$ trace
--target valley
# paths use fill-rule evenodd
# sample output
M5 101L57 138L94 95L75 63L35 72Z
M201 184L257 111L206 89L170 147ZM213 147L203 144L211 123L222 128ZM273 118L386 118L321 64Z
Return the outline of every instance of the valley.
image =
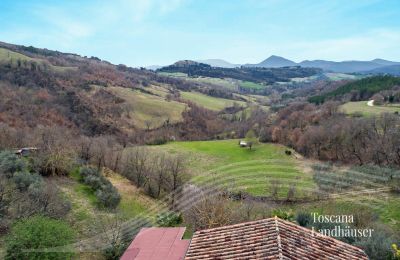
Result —
M353 214L357 220L351 225L358 228L374 228L378 235L370 239L340 240L364 249L372 257L391 254L390 246L398 241L400 217L399 124L400 82L397 76L326 70L319 67L302 67L295 63L275 57L264 62L264 67L256 64L244 66L214 67L201 62L183 60L155 71L112 64L95 57L83 57L75 54L1 43L0 55L0 188L1 238L0 246L2 257L25 253L20 250L11 250L15 233L13 224L38 215L37 221L58 221L59 228L66 224L73 237L64 243L69 247L68 252L81 259L118 259L142 227L186 227L184 238L190 239L196 231L249 221L276 217L311 228L310 212L329 214ZM371 99L378 101L372 107L366 103ZM35 229L38 237L47 235ZM62 249L57 256L63 258Z

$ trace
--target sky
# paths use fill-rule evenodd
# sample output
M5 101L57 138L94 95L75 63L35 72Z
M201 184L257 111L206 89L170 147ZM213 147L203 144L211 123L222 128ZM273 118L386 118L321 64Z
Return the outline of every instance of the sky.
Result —
M322 59L338 61L345 60L370 60L377 58L400 61L400 0L207 0L54 0L0 0L0 41L79 54L83 56L95 56L116 64L125 64L130 66L167 65L182 59L202 59L219 58L238 64L257 63L272 55L278 55L298 62L304 60Z

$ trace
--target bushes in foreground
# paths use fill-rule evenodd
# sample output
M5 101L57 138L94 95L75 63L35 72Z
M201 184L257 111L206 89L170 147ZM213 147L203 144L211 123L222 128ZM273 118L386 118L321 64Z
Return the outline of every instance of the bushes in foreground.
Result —
M182 223L183 221L182 215L174 212L165 212L158 215L157 216L156 222L159 226L164 227L174 227Z
M81 182L91 187L95 193L95 197L96 196L101 206L108 208L113 209L117 207L121 199L121 197L116 188L112 185L110 181L105 178L96 168L88 167L81 167L80 172Z
M74 255L71 250L67 246L73 242L74 236L74 232L65 222L41 216L36 216L19 221L13 226L11 233L6 240L6 252L5 259L72 259ZM53 249L56 247L62 247L55 250Z
M7 232L12 222L17 219L21 219L38 214L54 218L61 218L65 216L71 208L71 203L62 196L57 187L51 184L36 172L32 170L29 161L19 157L10 151L0 152L0 232Z

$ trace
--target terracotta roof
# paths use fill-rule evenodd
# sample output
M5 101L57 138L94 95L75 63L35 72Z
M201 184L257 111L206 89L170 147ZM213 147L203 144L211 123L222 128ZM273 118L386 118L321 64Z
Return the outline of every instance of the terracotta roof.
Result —
M185 259L189 260L224 259L330 259L334 260L349 259L368 259L367 255L360 249L330 237L313 234L311 230L302 227L287 221L282 220L278 218L270 218L261 220L199 231L194 234Z
M161 228L153 227L151 228L142 228L121 258L121 260L183 260L189 244L190 240L182 240L182 237L185 231L185 227L167 228Z

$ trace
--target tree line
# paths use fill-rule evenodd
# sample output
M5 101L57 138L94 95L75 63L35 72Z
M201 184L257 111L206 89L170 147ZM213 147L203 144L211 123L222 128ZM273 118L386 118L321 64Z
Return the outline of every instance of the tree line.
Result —
M301 103L293 104L283 109L278 112L275 120L261 131L260 135L261 141L269 141L278 142L292 147L299 152L308 157L315 158L320 160L339 161L347 163L362 164L372 163L378 165L385 165L399 167L400 163L400 119L398 115L392 114L383 114L378 116L366 118L351 118L346 116L338 111L339 103L332 102L328 102L321 106L317 106L309 103Z

